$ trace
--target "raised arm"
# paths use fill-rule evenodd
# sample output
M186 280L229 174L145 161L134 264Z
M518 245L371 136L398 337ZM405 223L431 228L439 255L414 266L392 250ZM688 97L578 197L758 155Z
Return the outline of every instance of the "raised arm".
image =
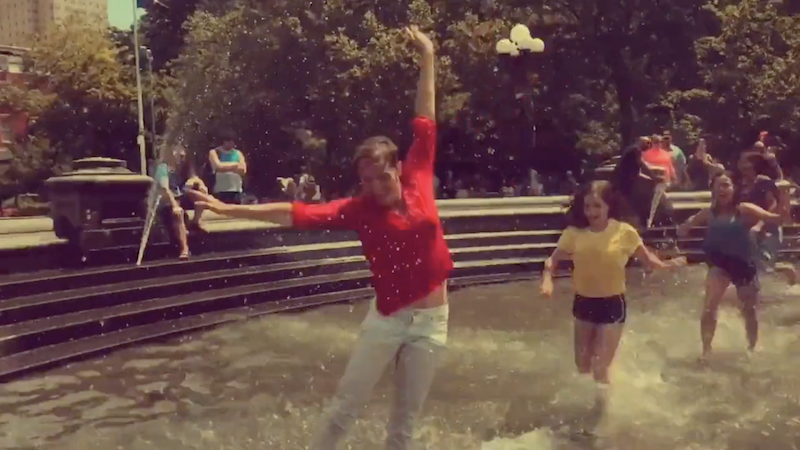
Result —
M436 147L435 95L434 54L433 45L429 38L419 31L417 27L413 26L406 30L411 42L419 54L420 76L418 83L415 111L416 116L413 122L414 140L403 166L403 176L414 178L420 185L422 190L433 192L433 176Z
M417 88L415 107L415 114L419 117L424 117L435 121L435 53L432 41L414 25L406 29L408 36L419 55L420 75Z

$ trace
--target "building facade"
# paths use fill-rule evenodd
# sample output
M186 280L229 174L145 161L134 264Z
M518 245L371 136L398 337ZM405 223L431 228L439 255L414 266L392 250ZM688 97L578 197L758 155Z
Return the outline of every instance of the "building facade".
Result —
M90 23L95 23L100 27L105 29L108 25L108 13L107 0L0 0L0 45L22 47L30 47L37 35L48 32L54 25L62 22L68 18L78 16Z
M0 165L6 163L11 157L8 146L15 141L27 135L29 116L26 111L12 110L4 105L0 105ZM24 59L27 49L18 47L4 46L0 45L0 88L5 85L12 84L22 85L28 82L24 68Z

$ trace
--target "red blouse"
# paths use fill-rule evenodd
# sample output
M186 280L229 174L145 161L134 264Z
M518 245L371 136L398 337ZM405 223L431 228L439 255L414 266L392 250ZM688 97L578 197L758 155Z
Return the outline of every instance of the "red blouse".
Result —
M675 181L676 177L676 171L671 153L661 148L652 148L642 153L642 159L646 164L662 168L666 171L668 180L670 182Z
M454 266L446 243L434 196L434 162L436 146L436 126L433 120L423 117L418 117L413 120L414 140L403 166L401 179L403 196L407 209L406 216L381 206L365 197L353 197L322 204L309 205L295 202L292 209L293 225L301 229L345 229L357 231L362 244L363 251L372 271L373 285L377 295L377 308L380 313L389 315L424 298L445 282Z

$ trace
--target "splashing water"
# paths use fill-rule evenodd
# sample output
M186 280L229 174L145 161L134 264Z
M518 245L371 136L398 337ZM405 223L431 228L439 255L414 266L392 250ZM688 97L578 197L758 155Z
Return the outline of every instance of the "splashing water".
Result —
M609 407L601 420L591 415L595 390L592 382L574 373L569 281L559 281L554 301L540 301L530 294L537 286L529 282L471 288L454 292L449 348L429 397L419 429L420 441L435 450L574 450L610 448L647 450L789 448L800 436L800 388L797 384L800 349L800 304L765 279L761 344L757 354L746 357L743 326L736 310L726 306L720 313L715 348L719 355L705 369L694 364L699 352L698 316L702 303L702 269L647 277L629 277L629 317L613 371ZM210 450L304 449L320 417L321 407L334 391L359 332L366 305L352 307L340 305L298 314L277 315L229 326L166 343L135 348L0 386L0 447L7 450L37 447L64 450L133 450L159 448ZM381 449L393 392L387 373L341 448L352 450Z
M650 208L649 214L646 226L648 229L651 228L658 208L666 192L667 186L665 183L660 183L655 186Z

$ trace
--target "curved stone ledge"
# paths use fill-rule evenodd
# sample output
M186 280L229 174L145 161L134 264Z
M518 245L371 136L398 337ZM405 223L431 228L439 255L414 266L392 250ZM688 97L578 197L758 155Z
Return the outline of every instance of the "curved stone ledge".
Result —
M437 201L437 205L441 213L452 211L466 211L478 209L485 210L503 210L519 208L530 209L530 208L567 206L570 200L570 196L542 196L538 197L521 197L474 199L450 199ZM45 232L49 232L53 230L52 220L48 217L13 217L9 218L0 218L0 235ZM710 192L705 191L697 192L682 192L668 193L667 197L675 203L707 203L710 199ZM219 221L236 222L244 222L218 216L212 213L206 213L205 219L212 223Z
M91 356L124 346L279 311L306 308L333 302L355 301L371 296L369 273L355 234L343 232L306 232L284 229L244 228L228 227L194 242L192 246L208 252L188 261L158 260L137 267L130 264L72 270L62 269L0 277L0 378L9 378L76 358ZM452 288L470 284L497 282L531 277L540 271L544 260L552 251L561 232L563 206L550 204L510 207L499 199L492 203L496 208L477 209L476 203L442 211L443 222L456 266L451 283ZM693 260L698 260L702 231L698 229L687 239L681 240L681 247ZM645 234L646 243L654 245L674 239L674 229L651 229ZM787 227L784 233L788 242L795 242L800 227ZM34 249L40 264L54 250ZM685 201L677 209L694 210L704 204ZM226 220L210 220L209 224L224 228ZM794 250L788 249L783 253L789 257Z

